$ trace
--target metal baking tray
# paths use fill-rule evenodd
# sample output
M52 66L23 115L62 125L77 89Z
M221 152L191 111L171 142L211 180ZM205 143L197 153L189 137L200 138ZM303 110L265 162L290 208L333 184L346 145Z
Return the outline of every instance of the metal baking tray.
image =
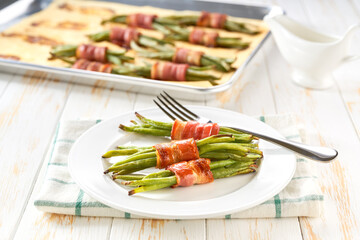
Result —
M230 80L223 84L211 87L196 87L184 85L163 81L159 81L148 79L110 74L71 69L46 66L4 59L0 59L0 71L19 74L31 74L35 71L40 71L50 73L51 77L67 81L90 85L97 84L106 87L129 91L151 94L157 94L163 90L167 91L179 98L197 100L201 100L213 97L217 93L228 90L238 78L248 64L269 36L270 31L258 46L254 50L242 65L235 71ZM113 1L109 1L133 5L142 6L147 5L160 8L178 10L186 10L218 12L224 13L231 16L254 19L262 19L265 15L270 14L275 11L279 11L279 7L235 4L222 2L195 1L191 0L125 0ZM0 11L0 31L5 30L22 19L30 15L40 11L47 7L52 2L49 0L20 0L1 10Z

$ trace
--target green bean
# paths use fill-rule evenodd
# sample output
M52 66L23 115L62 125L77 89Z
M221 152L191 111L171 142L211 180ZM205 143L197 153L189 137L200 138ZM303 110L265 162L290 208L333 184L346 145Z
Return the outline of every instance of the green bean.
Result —
M224 178L236 175L241 174L243 170L250 169L247 167L243 167L238 169L230 168L219 168L212 171L214 179L217 179Z
M126 21L127 15L115 15L117 16L113 16L112 18L105 20L104 20L100 23L103 24L110 22L119 23L124 23L125 25Z
M121 165L114 165L109 168L104 172L105 174L111 172L116 172L119 174L124 175L122 174L127 174L141 170L151 167L155 166L157 161L156 157L152 157L154 158L148 158L137 161L129 162L126 163Z
M144 175L113 175L113 179L129 180L140 180L144 178L146 176Z
M160 129L171 130L173 125L173 123L169 123L157 121L149 119L143 116L137 112L135 112L136 117L141 121L144 123L150 124L151 125Z
M121 182L121 184L131 186L142 186L158 184L165 184L174 185L177 183L176 176L170 176L171 177L152 178L154 179L150 178L139 180L127 181Z
M144 179L151 178L155 178L166 177L174 175L174 173L169 170L162 170L164 171L155 172L148 175L144 177Z
M157 136L168 136L172 133L168 130L159 129L143 128L138 128L130 127L120 124L119 128L125 131L130 132L134 132L143 134L147 134Z
M235 163L235 161L233 160L219 160L217 161L211 161L210 166L210 168L211 170L227 166Z
M235 140L235 138L231 135L227 135L223 134L225 135L215 135L202 139L196 141L197 146L199 147L207 144L214 143L219 143L234 142Z
M139 151L136 149L122 149L120 150L111 150L105 153L102 157L105 158L110 158L115 156L119 156L130 155Z
M201 157L205 158L216 159L230 159L240 161L254 160L255 159L261 158L260 154L258 158L253 158L245 156L242 156L237 154L225 152L214 152L210 151L212 152L208 152L201 154Z
M169 187L173 185L167 184L156 184L154 185L144 186L136 188L128 192L128 195L132 195L138 193L143 192L156 190Z
M209 144L199 147L199 154L202 155L203 153L220 150L234 150L238 151L245 156L249 151L248 149L235 143L211 143L213 144Z
M142 150L146 150L151 148L153 147L145 147L131 146L120 146L120 145L116 147L119 149L133 149Z
M107 31L100 32L95 34L91 34L87 36L91 39L90 40L97 42L104 41L109 41L110 39L110 31L107 30Z

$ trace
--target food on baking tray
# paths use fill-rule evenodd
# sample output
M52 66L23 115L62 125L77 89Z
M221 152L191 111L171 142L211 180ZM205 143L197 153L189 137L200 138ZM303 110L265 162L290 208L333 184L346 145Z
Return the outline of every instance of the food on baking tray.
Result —
M155 62L155 63L142 66L138 66L133 64L116 65L112 65L108 63L104 63L82 59L73 60L65 57L56 57L70 64L71 64L71 68L76 69L108 73L131 76L149 78L156 80L175 81L208 81L213 83L211 84L216 84L214 80L218 79L218 77L208 73L201 71L207 70L207 68L190 67L188 64L179 64L167 62Z
M201 158L199 159L191 160L186 162L184 161L170 165L166 170L149 174L150 175L117 175L113 176L113 179L118 179L127 180L120 183L124 185L136 187L135 189L129 191L128 194L132 195L137 193L150 191L170 187L175 187L179 186L186 187L196 184L201 184L210 183L217 179L235 176L237 175L251 173L256 171L257 167L256 163L252 161L221 160L215 161L210 161L209 159Z
M126 28L114 27L110 30L97 33L89 36L91 40L98 42L99 41L110 41L118 45L123 47L130 48L130 43L133 41L142 43L144 38L151 40L156 42L153 44L169 44L170 42L166 40L172 40L189 42L193 44L206 46L207 47L222 47L227 48L246 49L251 43L242 41L241 38L227 37L220 37L219 33L215 32L208 32L202 29L195 28L191 30L177 26L165 26L159 29L165 36L165 40L163 40L158 39L149 37L142 34L133 28ZM145 43L144 45L150 45Z
M190 49L177 47L178 48L172 48L167 49L152 47L148 47L148 49L143 48L133 41L131 44L131 48L136 51L139 56L148 58L165 60L170 61L177 63L185 63L196 66L214 66L216 70L227 72L232 70L231 65L235 60L235 58L222 58L206 54L202 51L195 51Z
M175 62L176 63L184 63L197 66L213 66L218 70L225 72L232 70L230 65L236 60L233 58L223 58L212 56L201 51L196 51L185 48L173 48L171 42L165 41L147 36L132 28L127 28L113 27L108 31L100 32L95 34L89 35L90 39L96 42L103 41L109 41L123 47L130 48L136 51L139 56ZM147 47L149 49L144 49L138 45Z
M142 34L137 30L133 28L126 28L114 27L109 30L104 31L97 33L89 35L89 38L93 41L97 42L104 41L109 41L122 47L129 48L131 47L130 44L133 41L140 43L141 45L148 46L156 46L160 47L165 45L168 44L173 44L173 43L144 35L145 34Z
M179 140L188 138L192 137L196 140L202 139L213 135L220 134L232 134L236 141L237 142L248 143L256 139L256 138L249 134L246 134L226 127L220 126L216 123L200 123L193 121L184 122L179 120L170 123L168 122L162 122L149 119L136 112L135 113L136 117L140 120L141 124L139 124L133 120L134 126L127 126L120 124L119 128L125 131L157 136L164 136L171 137L172 140Z
M135 6L109 2L83 1L65 1L59 0L51 4L45 9L23 19L19 22L0 33L0 60L5 59L15 60L32 64L54 67L62 67L65 74L69 62L73 68L152 79L172 81L172 84L208 88L215 85L222 85L233 79L233 70L243 66L268 33L268 29L261 20L230 17L220 13L214 13L186 11L177 11L147 6ZM139 79L125 79L130 83ZM175 64L164 63L161 61L171 62ZM95 77L92 73L88 77Z
M241 49L245 49L250 46L250 42L244 42L241 38L237 37L221 37L219 33L215 32L209 32L205 30L198 28L194 28L190 30L186 28L178 26L169 25L158 29L160 31L165 35L165 40L183 41L193 43L191 44L201 45L212 48L216 47Z
M119 149L106 152L103 156L103 158L109 158L123 155L127 155L134 150L138 152L133 153L124 159L110 166L104 173L113 173L113 175L120 175L132 173L146 168L155 167L161 169L166 167L174 163L182 161L187 161L199 158L208 158L212 160L218 160L229 159L239 161L247 161L254 162L261 158L262 158L262 152L258 149L258 145L256 142L250 143L244 143L236 142L236 138L231 135L216 135L199 140L195 140L191 138L183 140L174 140L167 143L157 144L151 147L142 148L138 149L135 147L128 149L120 147Z
M107 48L109 47L96 46L89 44L82 44L80 45L60 45L53 48L50 53L51 55L50 59L54 59L64 57L74 57L78 59L85 59L91 61L99 62L104 63L111 63L119 65L124 61L134 60L134 58L125 55L126 51L124 50L111 50Z
M136 13L128 15L116 15L109 19L102 21L103 24L109 22L119 23L126 24L132 27L139 27L149 29L156 29L165 25L176 25L195 26L213 28L220 29L224 29L229 31L240 32L250 34L252 35L260 33L257 27L251 24L246 23L237 21L229 20L227 14L216 13L212 13L204 11L199 15L196 14L192 15L175 15L162 17L152 14L148 14Z

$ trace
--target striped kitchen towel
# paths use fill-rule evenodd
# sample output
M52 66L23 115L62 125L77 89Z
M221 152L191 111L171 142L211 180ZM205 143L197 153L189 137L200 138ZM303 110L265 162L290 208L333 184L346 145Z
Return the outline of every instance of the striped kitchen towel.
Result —
M46 174L42 188L34 204L40 211L81 216L101 216L131 218L143 218L139 216L113 209L93 199L81 190L71 178L67 169L67 158L72 145L79 136L93 125L97 124L101 120L93 121L68 121L60 122L56 131L51 149L50 157ZM320 216L322 209L323 196L319 187L317 178L312 161L305 159L301 157L297 157L297 168L294 177L285 189L267 201L257 206L247 210L229 215L217 217L219 218L273 218L301 216L310 216L315 217ZM296 141L301 141L300 135L293 115L286 114L282 115L261 116L259 119L276 129L287 138Z

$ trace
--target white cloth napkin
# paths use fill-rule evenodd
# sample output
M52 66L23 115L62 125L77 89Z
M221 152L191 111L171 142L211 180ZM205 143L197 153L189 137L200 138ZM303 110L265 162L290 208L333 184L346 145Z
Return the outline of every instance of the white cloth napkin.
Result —
M41 190L34 204L41 211L82 216L101 216L131 218L144 218L144 217L113 209L91 198L79 188L69 175L67 167L67 158L72 145L81 134L92 126L100 122L100 120L94 121L83 120L79 121L68 121L60 122L55 135L50 155L46 176ZM257 206L247 210L229 215L218 216L218 218L273 218L301 216L308 216L317 217L321 215L324 196L319 187L317 178L312 161L297 156L297 168L294 177L285 189L272 198ZM298 128L296 127L294 117L288 114L282 115L261 116L257 118L276 129L287 138L296 141L301 141Z

